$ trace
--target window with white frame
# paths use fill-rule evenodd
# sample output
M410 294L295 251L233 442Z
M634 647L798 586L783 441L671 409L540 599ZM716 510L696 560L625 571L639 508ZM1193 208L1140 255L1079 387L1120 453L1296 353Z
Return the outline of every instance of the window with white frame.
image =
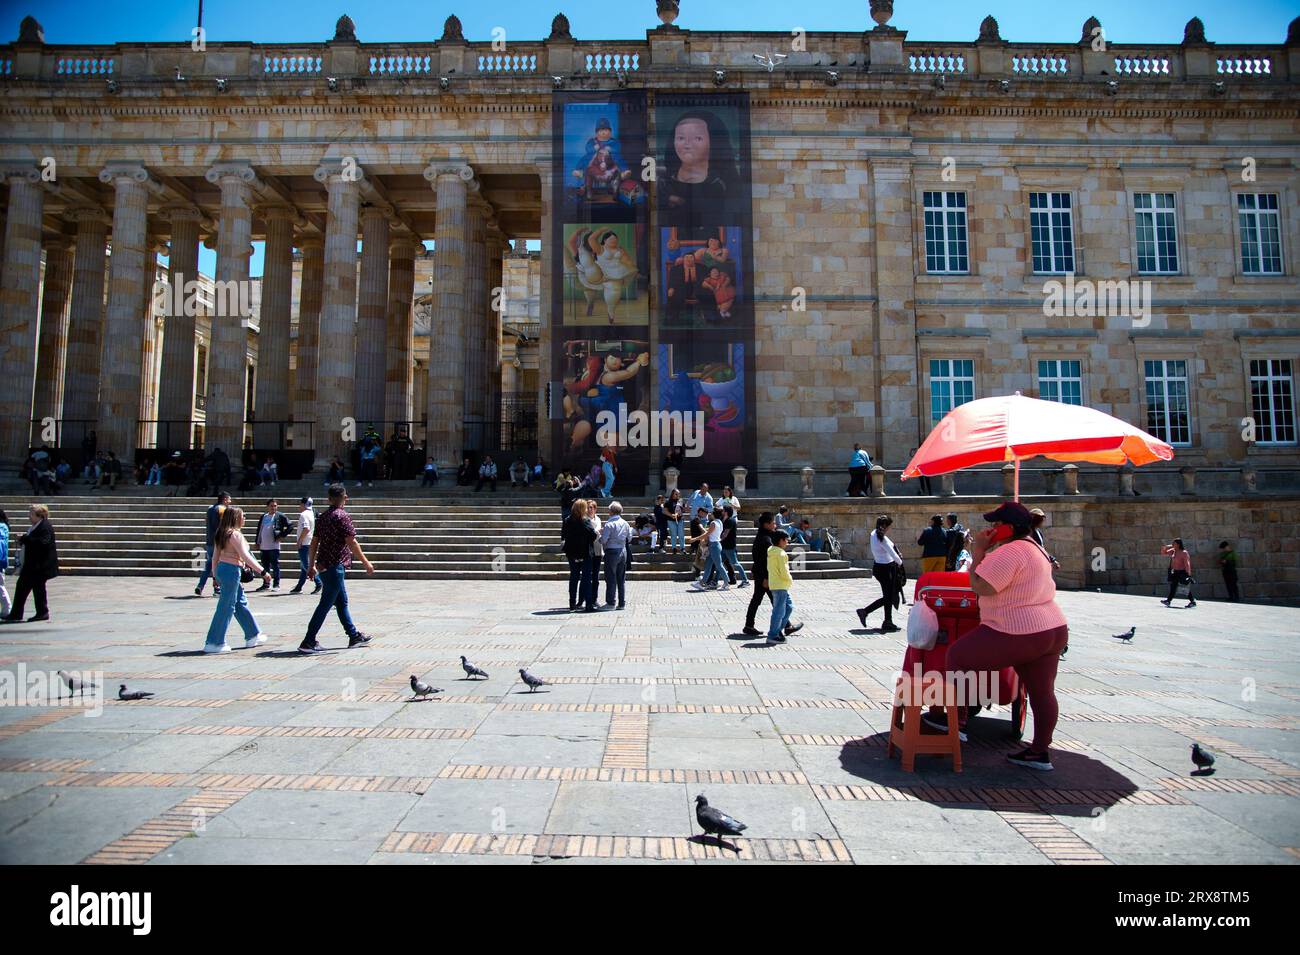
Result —
M1266 275L1282 274L1281 233L1278 194L1239 193L1237 197L1237 205L1241 248L1242 274Z
M953 408L970 401L974 399L974 362L970 359L931 359L929 363L930 375L930 392L932 423L936 424Z
M1054 274L1071 273L1075 271L1073 243L1071 196L1067 193L1030 192L1030 217L1033 272L1041 274Z
M1180 446L1191 446L1191 436L1189 390L1186 360L1158 360L1144 361L1145 390L1148 432L1171 445Z
M1071 405L1083 405L1082 392L1081 362L1077 360L1052 360L1038 360L1039 398Z
M927 273L965 273L969 272L966 197L964 192L927 192L923 193L926 262Z
M1136 193L1134 198L1137 238L1138 273L1159 274L1175 274L1179 272L1179 259L1175 199L1173 193Z
M1297 445L1292 363L1290 359L1252 359L1250 363L1250 386L1252 413L1255 423L1256 443L1264 445Z

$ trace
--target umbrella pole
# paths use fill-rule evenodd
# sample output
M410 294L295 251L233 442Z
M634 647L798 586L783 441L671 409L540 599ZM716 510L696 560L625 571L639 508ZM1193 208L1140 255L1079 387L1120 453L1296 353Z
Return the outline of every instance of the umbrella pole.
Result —
M1014 501L1019 502L1020 467L1020 460L1017 456L1014 460Z

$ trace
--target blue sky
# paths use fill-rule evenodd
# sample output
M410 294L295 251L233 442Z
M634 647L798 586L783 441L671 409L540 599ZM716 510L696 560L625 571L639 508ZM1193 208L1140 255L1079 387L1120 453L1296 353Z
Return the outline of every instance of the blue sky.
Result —
M537 40L547 36L554 13L566 13L577 39L642 39L646 30L658 25L654 0L624 0L620 3L520 0L434 5L424 0L386 0L382 3L336 0L329 4L259 0L204 0L203 22L209 41L318 42L331 39L338 15L350 13L362 42L427 41L439 38L446 15L455 11L469 40L490 40L495 27L505 28L506 39ZM1002 36L1009 41L1075 42L1088 15L1098 16L1111 42L1180 43L1185 22L1197 14L1204 20L1208 40L1221 44L1282 43L1289 21L1300 14L1297 0L1248 0L1232 3L1174 0L896 0L892 26L909 31L911 40L968 41L975 39L981 19L990 12L997 18ZM21 17L32 12L43 23L47 42L55 44L108 43L131 41L188 41L197 19L197 0L0 0L0 41L15 39ZM867 0L819 0L814 4L794 4L772 0L682 0L678 27L701 30L761 30L858 31L873 26ZM200 267L211 275L216 253L202 248ZM261 275L261 243L257 243L251 274Z

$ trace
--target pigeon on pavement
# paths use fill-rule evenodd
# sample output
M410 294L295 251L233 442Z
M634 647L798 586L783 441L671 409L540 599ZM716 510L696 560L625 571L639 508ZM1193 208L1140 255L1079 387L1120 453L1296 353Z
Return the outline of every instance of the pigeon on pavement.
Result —
M462 667L469 678L474 678L479 677L488 678L488 673L484 670L470 663L463 654L460 658Z
M527 673L526 669L520 668L519 673L523 682L530 687L530 692L534 692L538 686L551 685L546 681Z
M123 701L137 701L146 699L155 696L154 692L140 691L128 691L126 685L122 684L119 688L118 700Z
M703 794L696 796L696 818L706 834L718 836L737 836L748 827L734 818L718 809L711 807Z
M410 684L414 695L424 698L442 692L442 688L436 688L420 681L413 673L410 677Z
M75 695L79 693L84 696L84 689L90 689L94 690L98 688L97 684L79 679L75 678L69 673L63 670L58 670L57 673L61 677L63 682L69 689L71 694Z
M1111 635L1115 639L1119 639L1125 642L1131 642L1136 632L1136 626L1132 626L1126 633Z
M1194 743L1191 752L1193 763L1202 771L1209 771L1214 766L1215 758L1211 752L1201 747L1199 743Z

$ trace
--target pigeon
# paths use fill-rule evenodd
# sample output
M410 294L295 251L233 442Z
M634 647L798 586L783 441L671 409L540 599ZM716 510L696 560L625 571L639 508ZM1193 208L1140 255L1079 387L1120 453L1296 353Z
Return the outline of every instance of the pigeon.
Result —
M1215 758L1211 752L1201 747L1199 743L1194 743L1191 752L1193 763L1202 771L1208 771L1214 766Z
M479 677L488 678L488 673L482 669L468 662L466 657L463 654L460 658L462 666L468 678L474 678Z
M748 827L729 815L715 808L710 807L705 796L701 794L696 796L696 819L706 833L720 837L725 836L737 836Z
M551 685L546 681L527 673L526 669L520 668L519 673L523 682L530 687L530 692L534 692L538 686Z
M443 692L442 688L436 688L420 681L413 673L410 677L410 684L414 695L427 699L428 696Z
M154 692L141 691L137 690L133 691L128 691L126 685L122 684L119 688L118 700L123 701L137 701L146 699L155 696Z
M1136 626L1132 626L1126 633L1112 635L1113 638L1122 640L1126 642L1131 642L1136 632Z
M97 684L75 678L65 670L58 670L57 673L61 677L63 682L69 689L71 694L80 694L84 697L84 689L90 689L94 690L98 688Z

